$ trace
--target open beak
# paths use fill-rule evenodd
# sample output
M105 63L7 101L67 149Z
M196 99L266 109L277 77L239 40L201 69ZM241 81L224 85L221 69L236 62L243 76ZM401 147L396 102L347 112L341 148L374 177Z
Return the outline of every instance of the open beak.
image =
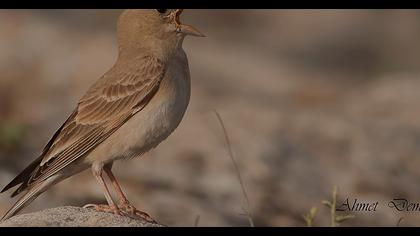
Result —
M186 35L189 35L199 37L205 37L205 35L198 30L192 26L183 24L180 21L180 16L183 10L184 9L177 9L175 13L175 22L177 26L177 31Z

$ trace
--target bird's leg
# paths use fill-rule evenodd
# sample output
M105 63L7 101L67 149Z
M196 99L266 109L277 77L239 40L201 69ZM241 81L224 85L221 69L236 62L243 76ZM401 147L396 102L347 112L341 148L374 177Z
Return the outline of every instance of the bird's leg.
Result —
M116 191L119 198L119 203L118 208L127 213L129 216L143 219L149 222L156 223L156 221L151 218L150 215L142 211L138 210L130 203L125 195L122 190L121 187L113 174L111 170L112 168L112 163L111 163L104 166L104 170L105 172L108 176Z
M102 176L104 168L103 164L98 164L94 163L92 166L92 172L94 176L98 182L101 186L104 194L107 201L108 205L104 205L90 204L85 205L84 208L93 208L98 211L105 212L110 212L121 216L121 212L118 207L114 202L107 186Z

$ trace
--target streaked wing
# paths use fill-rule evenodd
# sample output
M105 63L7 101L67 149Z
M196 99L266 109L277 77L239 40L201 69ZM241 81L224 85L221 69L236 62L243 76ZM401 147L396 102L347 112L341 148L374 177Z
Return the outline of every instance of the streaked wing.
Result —
M119 67L114 67L91 87L84 97L80 101L77 108L62 127L55 135L44 150L40 164L32 172L18 190L18 192L53 175L64 168L68 165L89 152L108 137L136 113L144 108L156 92L165 73L165 69L163 64L160 60L148 56L140 58L136 61L124 66L124 70L119 70Z

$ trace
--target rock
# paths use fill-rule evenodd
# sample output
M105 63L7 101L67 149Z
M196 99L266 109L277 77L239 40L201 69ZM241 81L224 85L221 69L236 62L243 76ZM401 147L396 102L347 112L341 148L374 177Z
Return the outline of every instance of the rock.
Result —
M150 223L143 220L134 219L124 216L120 216L109 213L98 212L92 209L88 209L77 207L65 206L67 207L62 207L47 209L42 211L19 215L15 216L0 223L0 227L161 227L164 225Z

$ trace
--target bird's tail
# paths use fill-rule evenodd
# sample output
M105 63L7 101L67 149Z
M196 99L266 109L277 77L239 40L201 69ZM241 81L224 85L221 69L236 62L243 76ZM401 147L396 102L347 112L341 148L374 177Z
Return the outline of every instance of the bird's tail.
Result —
M49 178L31 187L23 196L19 198L16 202L5 214L1 219L0 221L6 220L7 219L13 216L18 213L21 209L29 204L49 187L53 185L61 180L60 175L55 175L57 176L52 176Z

